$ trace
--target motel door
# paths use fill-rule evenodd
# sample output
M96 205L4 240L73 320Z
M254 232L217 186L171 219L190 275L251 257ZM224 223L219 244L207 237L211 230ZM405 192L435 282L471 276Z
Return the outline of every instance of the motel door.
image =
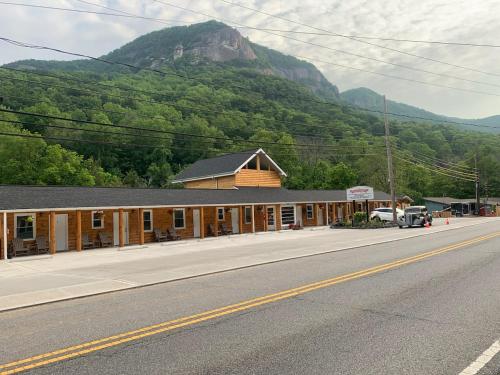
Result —
M239 226L239 208L231 208L231 215L232 227L232 231L235 235L236 234L240 233Z
M317 206L317 218L318 224L316 225L320 226L324 225L323 218L323 209L319 206Z
M195 238L200 238L201 234L200 229L200 210L198 209L193 209L193 234Z
M113 226L114 242L114 246L119 246L119 212L114 212L113 215ZM123 230L124 244L127 245L129 244L129 227L128 212L123 212Z
M275 211L274 206L268 206L267 209L267 229L270 231L274 231L276 227L275 226Z
M296 206L297 212L297 221L300 225L301 227L303 226L302 213L302 205L298 205Z
M57 214L56 217L55 229L56 247L56 251L64 251L68 250L68 214Z

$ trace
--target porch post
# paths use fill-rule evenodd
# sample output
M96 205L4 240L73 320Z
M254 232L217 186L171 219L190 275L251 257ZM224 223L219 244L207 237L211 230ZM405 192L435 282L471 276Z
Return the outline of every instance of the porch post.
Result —
M119 229L118 227L119 233L119 248L124 247L124 241L123 230L124 226L123 213L123 209L120 208L118 211L119 213Z
M314 203L313 206L314 225L315 226L319 225L318 224L318 210L319 208L317 203Z
M239 206L239 231L241 235L243 232L243 217L244 211L242 206Z
M263 217L264 222L263 224L265 233L266 232L268 231L267 210L267 206L263 206Z
M7 259L8 242L7 233L8 233L7 228L8 230L7 221L7 212L4 212L3 215L3 238L2 242L3 246L3 259Z
M254 205L250 206L252 207L252 233L255 233L255 207Z
M214 236L217 237L218 235L218 211L217 207L214 207L214 224L213 222L214 228Z
M276 205L275 208L275 229L276 231L280 231L282 229L281 226L281 205Z
M325 207L326 215L325 213L326 219L326 226L328 226L330 222L329 204L328 202L325 202Z
M205 232L204 215L204 207L200 207L200 237L201 239L205 238Z
M82 242L81 223L81 212L82 211L78 210L76 212L76 249L77 251L81 251L82 249Z
M50 236L49 243L49 250L50 254L55 254L56 252L56 239L55 230L56 216L54 211L50 211L49 230L49 238Z
M138 212L138 216L139 238L139 243L140 245L144 245L144 210L143 208L139 208Z

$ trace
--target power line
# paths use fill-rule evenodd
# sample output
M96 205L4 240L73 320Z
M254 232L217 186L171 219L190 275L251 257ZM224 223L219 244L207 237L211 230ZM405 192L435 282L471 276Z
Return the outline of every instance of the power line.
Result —
M453 77L443 74L429 71L401 64L399 64L388 61L362 55L333 48L315 43L306 41L277 33L265 31L259 28L255 28L255 30L264 32L264 33L299 42L340 53L352 56L398 67L414 71L441 76L448 78ZM198 11L159 0L152 0L154 2L168 6L213 18L223 22L227 22L241 26L248 26L243 24ZM497 76L500 77L500 74L486 72L471 68L464 67L456 65L456 67L459 67L463 69L467 69L489 75ZM454 79L465 80L465 79L458 77L454 77ZM435 61L438 62L449 64L438 60ZM359 42L368 43L370 42L360 41ZM445 88L451 88L450 86Z
M195 107L184 104L164 100L160 101L153 99L138 98L133 96L126 96L110 93L99 93L99 94L122 99L135 100L141 102L145 102L155 104L165 103L175 108L185 108L218 115L226 115L243 118L250 120L256 120L251 114L243 113L239 111L231 112ZM4 67L0 67L0 69L6 69L24 73L45 76L58 79L83 83L105 87L107 89L117 89L123 91L129 91L129 88L125 88L117 86L115 87L103 84L99 85L99 82L92 81L75 78L64 77L55 75L29 71ZM96 94L96 91L92 91L87 89L64 86L56 84L36 81L19 78L4 76L0 76L0 79L30 83L43 86L52 87L56 87L86 93L92 95ZM260 118L260 120L282 124L297 125L334 130L333 126L299 122L286 120L282 120L277 118L270 119L266 118ZM130 91L136 91L152 95L167 96L159 92L132 89L131 87ZM314 137L307 134L300 134L289 132L299 136L307 136ZM328 102L319 102L326 104Z
M292 20L256 9L238 3L230 2L227 0L218 0L230 5L253 11L253 12L261 14L284 21L298 25L303 26L319 31L327 33L332 36L340 37L368 45L387 50L409 56L453 67L493 76L500 77L500 74L490 73L477 69L463 66L447 62L432 58L411 53L397 49L377 44L364 40L360 40L355 37L337 33L324 29L313 26L297 21Z
M284 132L287 134L298 137L302 137L310 139L319 139L324 140L324 138L338 140L349 140L348 138L329 135L327 136L321 136L294 132L287 128L283 130L276 129L274 130ZM101 111L106 113L124 115L128 114L127 111L114 111L101 108L96 108L84 106L78 104L77 109L86 109L92 111ZM29 102L36 103L40 102L40 101L17 96L7 95L3 95L4 98L13 98ZM209 111L213 113L239 117L244 117L242 116L238 116L238 113L219 111ZM200 108L180 105L180 107L206 112L208 112ZM315 124L310 124L313 127L321 127L330 130L335 130L332 126L322 126ZM151 120L151 116L147 116L134 113L134 116ZM83 90L63 86L64 89L81 91ZM263 121L273 122L273 120L262 118ZM309 124L303 123L294 123L299 124L306 126L309 126ZM35 81L27 81L30 83L39 84ZM176 104L168 104L172 106L176 108ZM276 122L280 123L280 119L276 119ZM50 87L56 87L58 86L46 85ZM249 115L247 120L252 120ZM135 99L131 97L127 97L125 98ZM376 136L375 134L371 134L372 136ZM1 80L4 77L0 77ZM95 95L95 92L91 93ZM359 136L363 134L358 134Z
M394 146L400 151L407 152L411 152L411 153L427 159L432 162L441 163L449 166L449 168L455 168L460 169L463 171L467 171L472 172L474 169L470 167L464 166L464 165L448 161L434 157L432 157L423 153L417 152L418 151L404 149L398 146Z
M433 75L477 84L500 87L500 86L492 83L478 81L431 71L396 63L353 53L336 49L326 46L306 41L267 31L261 28L254 28L255 30L264 32L271 35L274 35L310 45L331 50L336 52L374 61L385 64ZM500 77L500 74L490 73L475 69L444 62L437 60L420 56L397 50L392 49L384 46L379 46L369 42L353 39L359 42L365 43L392 50L409 55L445 64L486 74ZM241 24L223 19L187 8L182 7L172 4L157 0L152 0L158 3L211 17L230 23L241 25ZM500 96L492 93L475 90L471 90L444 85L433 84L434 86L478 94L487 95ZM72 10L67 8L57 8L57 10ZM8 3L3 4L16 5L22 5L24 4ZM76 56L84 57L84 55L76 54ZM39 6L43 8L50 8L52 7ZM424 81L419 82L410 80L409 81L420 83ZM124 16L131 17L133 16L121 15ZM315 27L306 25L309 27ZM426 84L432 84L427 82Z
M16 41L6 38L0 37L0 40L6 41L8 43L23 47L30 48L51 50L57 52L74 56L83 57L102 62L107 64L124 66L130 69L139 70L143 69L149 71L161 74L163 76L172 75L191 80L197 80L197 78L189 77L172 72L166 73L157 69L147 68L141 68L131 64L111 61L82 54L75 53L44 46L31 45ZM455 121L441 120L437 120L423 117L406 115L393 113L388 113L389 115L410 118L412 118L441 123L450 123L469 126L488 128L499 128L497 127L477 124L456 122ZM365 111L381 114L383 113L380 111L367 109L357 106L349 105L345 104L346 106ZM320 104L332 104L337 105L339 104L324 101L303 99L303 100ZM233 86L244 90L248 90L248 88L236 85ZM481 91L476 93L482 93Z
M171 134L177 136L182 136L205 139L212 139L220 141L240 142L259 145L264 144L270 145L315 148L335 149L342 148L352 148L361 147L359 148L370 147L365 145L359 146L343 146L312 144L290 143L286 143L266 141L255 141L229 138L229 137L214 136L198 134L193 134L174 131L138 127L126 125L111 124L93 121L73 119L57 116L48 115L19 111L4 109L0 108L0 112L39 117L48 119L68 121L83 124L89 124L109 127L129 129L164 134Z
M449 168L448 168L433 164L425 160L414 157L413 156L412 160L421 164L421 165L425 165L429 167L430 168L434 168L437 170L458 176L466 178L475 178L476 175L473 173L469 173ZM396 154L401 157L406 158L407 156L404 152L398 151L397 152Z
M500 97L500 94L498 94L470 89L466 89L437 83L424 81L383 73L370 70L336 63L329 61L322 60L317 58L306 57L298 55L295 55L295 57L304 59L306 60L318 62L330 65L362 72L381 76L392 79L400 80L425 85L437 87L450 89L458 91L467 92L491 96ZM461 79L467 81L482 84L493 86L500 87L500 85L487 83L465 79ZM453 78L452 76L448 76L449 78Z
M120 14L101 12L68 8L56 7L39 5L31 4L15 3L11 2L0 1L0 4L5 5L11 5L15 6L33 8L49 10L54 10L70 12L88 14L94 14L99 15L119 17L140 19L144 20L155 21L155 22L162 21L161 23L170 25L171 24L178 24L184 22L179 20L158 19L150 17L129 14L125 12L118 10L113 10L123 14Z
M267 28L260 28L248 26L237 26L238 29L244 29L257 30L307 35L337 37L359 39L376 40L398 42L409 43L426 44L449 45L453 46L476 47L500 48L500 45L488 43L457 42L449 41L423 40L406 38L405 39L389 37L371 36L352 34L343 34L337 33L333 34L329 32L314 32L298 30ZM143 16L98 4L93 3L81 0L72 0L82 3L117 12L122 14L109 13L58 7L42 6L40 5L16 3L0 1L0 4L44 9L51 10L55 10L71 12L95 14L99 15L119 17L132 18L157 22L162 24L183 23L189 21L172 20L161 18Z
M41 135L25 134L2 132L0 132L0 136L5 136L26 138L37 139L54 140L60 142L69 142L84 143L115 146L136 148L137 147L157 149L160 148L164 148L165 146L144 145L140 144L120 143L100 141L89 140L85 140L72 138L65 138L49 136ZM373 153L337 153L334 155L343 157L350 156L373 156L378 155ZM283 154L277 153L280 155L290 155L288 154Z
M468 178L467 178L460 176L452 175L426 166L407 159L401 157L397 155L393 156L399 160L400 160L412 165L417 166L430 171L434 173L440 174L448 177L466 181L474 182L476 180Z

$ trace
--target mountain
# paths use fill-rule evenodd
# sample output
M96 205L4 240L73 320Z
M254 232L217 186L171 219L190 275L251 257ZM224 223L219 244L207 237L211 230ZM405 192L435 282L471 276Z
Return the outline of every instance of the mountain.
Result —
M164 67L181 67L186 64L197 65L202 65L207 62L222 65L231 65L243 68L253 69L263 74L281 77L304 85L323 98L337 100L339 93L337 87L330 83L314 65L296 58L251 42L245 38L236 30L222 23L214 21L209 21L204 23L168 28L146 34L100 58L112 61L116 61L144 68L160 69ZM90 60L56 61L23 60L6 65L22 69L34 69L51 70L58 69L68 71L94 71L98 72L117 71L123 71L123 68Z
M23 184L168 186L173 175L197 160L230 152L263 147L288 174L283 186L300 189L338 189L365 184L387 192L388 180L384 148L384 125L380 116L347 106L342 101L350 100L359 105L381 108L380 96L365 89L344 93L341 100L337 90L313 65L251 42L222 23L208 22L203 24L165 29L145 35L104 56L106 60L135 65L139 69L89 60L59 62L26 60L8 65L22 70L0 69L0 184ZM422 122L405 123L394 120L390 130L397 143L394 160L398 193L418 199L424 196L474 196L474 186L468 174L448 167L458 165L471 171L476 155L481 181L488 182L490 195L500 195L500 136L476 132L464 132L454 126ZM391 101L390 110L420 115L419 109ZM434 168L444 169L450 173L433 173ZM161 74L141 68L161 69ZM331 98L327 104L319 98Z
M423 119L429 119L429 122L435 123L440 121L444 123L451 121L452 122L473 124L494 127L498 127L498 129L477 126L473 129L480 131L495 133L500 133L500 116L493 116L480 119L465 119L440 115L433 113L417 107L394 101L387 100L388 112L400 115L407 116L416 117L415 121L421 122L426 121ZM345 91L340 94L341 100L346 103L370 110L383 111L384 105L383 96L372 90L367 88L362 87ZM471 126L455 124L458 127L467 130L471 130ZM402 120L402 116L391 116L394 118ZM410 117L408 120L412 120Z

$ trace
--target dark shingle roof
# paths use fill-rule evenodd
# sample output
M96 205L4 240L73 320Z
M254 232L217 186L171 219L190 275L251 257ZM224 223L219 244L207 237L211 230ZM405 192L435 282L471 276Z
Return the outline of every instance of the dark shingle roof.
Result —
M346 192L342 190L291 190L276 188L251 188L222 190L200 189L159 189L75 187L53 186L0 186L0 210L23 210L79 208L134 207L218 205L257 204L335 202L346 201ZM375 192L375 200L390 200L389 194L381 192Z
M246 151L224 155L208 159L199 160L194 163L176 176L175 181L177 182L194 179L234 173L241 165L253 155L259 151L259 149L255 149Z

